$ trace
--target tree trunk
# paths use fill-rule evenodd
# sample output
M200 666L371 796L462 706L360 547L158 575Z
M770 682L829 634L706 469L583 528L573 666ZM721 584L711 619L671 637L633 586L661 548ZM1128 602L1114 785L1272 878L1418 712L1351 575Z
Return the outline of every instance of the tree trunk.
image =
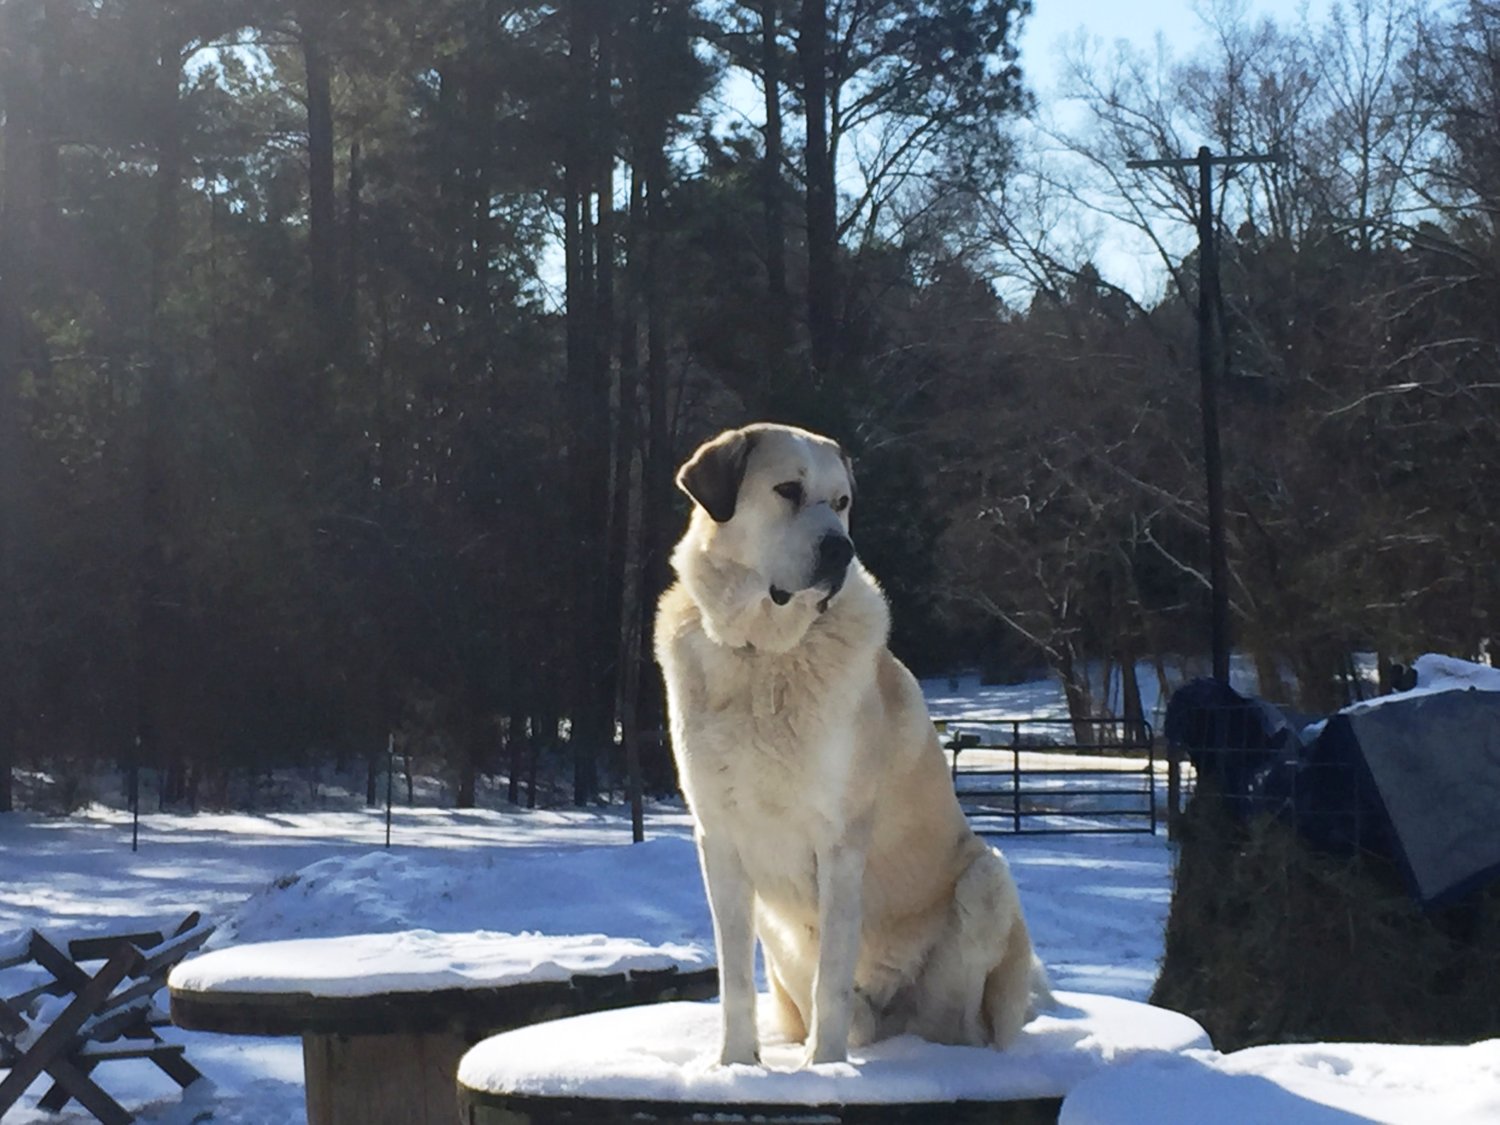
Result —
M470 685L464 689L463 696L465 711L464 736L459 752L457 786L455 803L457 808L468 809L476 806L478 777L487 758L489 732L487 718L478 692Z
M1282 678L1277 656L1256 645L1253 655L1257 678L1257 693L1261 698L1275 702L1286 702L1288 698L1287 690Z
M639 160L630 175L621 310L619 320L619 359L620 447L625 455L617 459L616 476L625 486L617 488L616 520L630 529L627 546L628 574L621 606L621 634L619 652L618 706L625 762L626 790L632 813L632 838L635 843L644 840L639 720L639 692L642 652L639 631L645 616L642 603L646 596L646 517L645 476L647 454L641 415L640 323L645 234L644 161ZM640 119L631 124L636 138L641 137ZM640 30L635 41L639 59Z
M1153 657L1153 666L1157 681L1159 697L1164 701L1169 700L1172 688L1171 681L1166 669L1164 659L1158 650Z
M1394 665L1388 653L1383 650L1377 653L1377 695L1383 696L1394 692Z
M1070 645L1060 645L1054 670L1062 684L1073 728L1075 742L1081 745L1091 744L1095 739L1091 723L1087 721L1092 715L1093 706L1090 688L1084 670L1079 668L1079 663Z
M806 223L808 260L807 307L810 354L815 379L821 380L829 374L834 362L837 335L836 222L835 182L828 128L828 65L826 0L802 0L798 45L805 106Z
M567 435L572 523L577 540L572 552L572 644L575 682L570 693L575 713L573 756L575 803L584 804L587 767L576 723L592 670L590 648L598 640L589 636L587 607L592 600L592 576L583 564L592 546L588 531L593 514L589 509L584 443L593 440L585 431L585 400L592 352L589 330L595 296L589 283L583 213L587 204L583 138L579 136L586 114L587 99L581 89L587 64L587 40L584 34L582 9L587 0L573 0L569 7L568 124L563 182L566 365L571 404L572 431Z
M600 0L574 0L570 6L568 88L570 109L564 173L564 251L567 289L566 332L570 401L569 456L574 529L578 540L573 552L573 644L575 669L570 708L574 804L592 804L598 793L598 751L612 733L611 717L604 713L601 681L607 684L606 646L613 646L615 636L603 618L607 602L598 577L608 516L608 381L600 382L596 232L592 219L593 181L598 165L594 114L593 45Z
M303 19L301 29L306 81L306 103L309 167L308 246L312 305L313 309L338 310L344 308L338 292L338 282L333 129L329 62L324 52L319 30L308 19Z
M1145 745L1146 740L1146 716L1142 702L1135 654L1126 652L1121 658L1123 736L1127 744L1135 746Z
M612 89L614 79L616 38L613 5L606 0L597 5L595 17L596 61L593 79L593 167L598 216L595 235L595 274L596 300L593 385L605 395L603 405L608 421L605 431L613 441L604 448L609 457L601 466L605 474L603 499L606 513L604 571L601 577L600 643L600 672L594 704L601 718L601 749L613 749L622 669L622 642L626 573L634 553L630 548L632 477L636 440L635 387L622 365L616 379L614 349L619 340L616 294L617 214L614 202L617 124Z
M524 729L525 719L512 719L512 728L507 742L508 760L507 798L508 804L515 805L519 804L519 792L520 778L525 758L525 749L529 741Z
M166 608L167 456L172 373L161 322L178 235L178 197L182 152L178 120L179 54L163 44L158 60L155 123L156 170L153 179L154 209L149 233L150 273L146 330L147 359L142 371L140 479L141 527L138 580L136 733L137 761L164 767L160 799L175 804L193 795L186 762L171 757L163 742L168 673L164 657L173 648Z
M0 813L12 811L14 804L13 768L17 765L21 707L18 695L20 661L17 642L21 636L18 556L21 539L21 446L26 437L20 392L21 362L21 313L14 283L19 256L15 256L16 239L10 236L15 218L0 208Z
M21 634L18 555L21 541L21 448L26 435L22 419L21 377L25 361L24 279L30 276L31 227L37 203L35 115L42 95L34 51L25 50L35 36L23 25L23 5L0 6L0 41L14 44L12 63L0 76L10 78L0 90L6 110L3 133L4 160L0 164L0 813L14 809L13 769L16 764L20 713L17 642Z
M1335 644L1313 640L1303 644L1296 655L1295 666L1298 682L1298 703L1302 709L1316 713L1329 713L1339 710L1346 702L1342 681L1345 664L1345 658L1341 647Z
M478 319L486 369L493 371L496 357L502 348L499 317L495 305L492 278L495 238L495 224L492 212L492 199L498 163L495 139L499 97L496 86L501 77L494 66L482 66L468 78L468 152L472 167L468 205L471 228L472 262L471 274L472 294L469 303ZM487 0L482 9L486 39L505 21L495 0Z
M1346 649L1342 655L1345 706L1362 701L1365 697L1364 687L1355 658L1355 654L1351 651Z
M4 106L4 124L0 134L0 338L0 813L12 811L15 803L14 771L19 764L24 704L21 693L25 627L20 583L27 570L23 554L30 540L25 451L31 437L22 390L24 374L44 380L49 368L45 338L31 324L29 284L47 273L49 246L55 242L59 165L57 130L49 119L49 105L61 82L60 72L67 45L70 6L49 0L44 4L0 4L0 43L9 56L0 72L0 105Z
M341 354L352 361L358 325L359 275L361 264L361 146L357 141L350 145L348 176L346 190L346 230L341 312L339 325Z
M783 135L781 96L781 72L777 22L778 0L761 0L762 74L766 120L764 147L762 192L765 228L767 288L773 317L773 343L777 351L774 360L779 360L788 343L786 327L787 305L786 245L782 187Z
M670 524L673 515L674 425L669 415L667 302L662 283L662 262L666 233L665 191L668 174L665 120L650 120L644 129L644 184L640 197L645 219L645 246L641 285L646 325L645 395L646 433L642 467L641 534L642 545L640 619L636 724L638 731L659 732L665 725L665 688L655 662L652 643L655 606L672 579L669 562ZM665 738L651 738L640 742L642 784L658 792L674 774Z

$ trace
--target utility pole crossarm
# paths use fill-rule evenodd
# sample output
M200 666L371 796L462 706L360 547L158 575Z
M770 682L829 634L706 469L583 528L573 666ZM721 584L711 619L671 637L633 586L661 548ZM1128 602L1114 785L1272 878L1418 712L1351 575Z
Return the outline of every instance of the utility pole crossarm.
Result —
M1164 159L1140 159L1126 161L1126 168L1133 170L1175 168L1195 166L1205 163L1212 165L1261 164L1285 162L1285 156L1277 150L1267 154L1222 155L1215 156L1200 152L1199 156Z

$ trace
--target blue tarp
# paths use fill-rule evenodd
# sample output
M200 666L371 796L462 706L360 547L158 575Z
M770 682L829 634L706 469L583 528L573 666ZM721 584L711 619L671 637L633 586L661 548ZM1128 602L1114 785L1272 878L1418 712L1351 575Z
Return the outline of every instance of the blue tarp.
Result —
M1278 811L1291 792L1285 786L1288 771L1298 761L1302 748L1295 725L1274 705L1240 693L1216 679L1202 678L1188 682L1171 695L1163 723L1163 733L1169 743L1187 751L1199 782L1212 784L1234 811L1248 815L1264 811Z
M1217 789L1229 810L1240 817L1266 813L1288 820L1315 846L1344 854L1359 848L1392 858L1405 874L1412 897L1428 907L1448 903L1500 877L1500 692L1463 689L1402 693L1345 709L1301 739L1303 725L1266 702L1245 696L1214 680L1197 680L1173 693L1163 727L1168 741L1188 752L1202 783Z

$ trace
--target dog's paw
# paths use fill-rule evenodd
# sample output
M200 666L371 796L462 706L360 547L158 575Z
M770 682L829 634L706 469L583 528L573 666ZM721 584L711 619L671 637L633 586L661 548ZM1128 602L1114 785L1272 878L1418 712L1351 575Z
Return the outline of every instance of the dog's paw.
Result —
M758 1067L762 1065L759 1051L751 1051L743 1054L739 1053L721 1052L716 1065L722 1067L747 1066Z
M702 1052L685 1061L684 1066L689 1072L700 1075L706 1075L725 1068L736 1067L763 1067L758 1046L753 1043L747 1047L741 1046L733 1050L727 1045L717 1049Z
M848 1062L848 1053L847 1046L825 1045L821 1047L809 1044L802 1054L798 1066L800 1070L815 1066L822 1066L830 1064L842 1064Z
M757 1044L751 1040L747 1042L726 1042L721 1049L718 1062L720 1066L757 1066L761 1065L760 1051Z

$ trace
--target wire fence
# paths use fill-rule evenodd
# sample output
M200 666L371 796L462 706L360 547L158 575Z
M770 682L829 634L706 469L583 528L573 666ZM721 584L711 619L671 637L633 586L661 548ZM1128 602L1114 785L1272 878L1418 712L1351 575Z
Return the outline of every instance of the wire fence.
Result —
M1288 710L1251 699L1208 705L1197 702L1167 717L1166 755L1184 762L1199 788L1212 790L1225 810L1239 821L1270 815L1294 825L1304 839L1327 850L1350 853L1385 849L1387 830L1369 768L1346 722L1337 717L1316 725Z

